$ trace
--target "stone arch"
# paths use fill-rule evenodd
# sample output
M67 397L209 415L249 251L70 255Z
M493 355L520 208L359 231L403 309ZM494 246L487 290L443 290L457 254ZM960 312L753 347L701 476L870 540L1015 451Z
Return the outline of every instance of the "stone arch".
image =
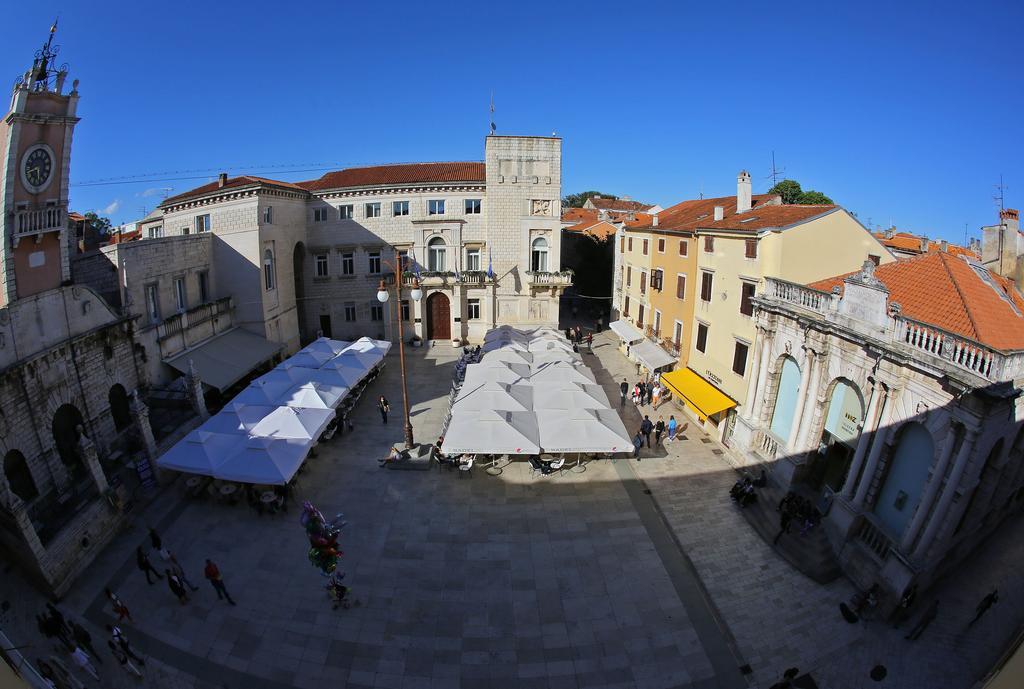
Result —
M792 356L784 354L776 361L775 367L776 371L775 394L769 422L769 427L772 433L783 441L787 441L791 426L797 410L801 372L800 366Z
M110 387L108 394L108 400L112 419L116 430L120 432L128 428L132 422L128 395L123 385L117 383Z
M823 450L813 456L810 464L807 480L816 490L825 487L837 493L846 481L864 422L866 407L863 394L857 384L848 378L839 376L833 379L826 385L820 408L821 414L815 418L815 431L819 435L812 439L822 444Z
M306 249L304 243L300 241L295 244L292 257L295 300L300 342L305 343L312 339L308 336L307 325L305 283L305 269Z
M935 443L932 434L923 423L912 421L903 424L897 431L888 459L885 475L873 508L874 513L887 533L895 539L899 539L916 509L923 493L928 474L935 457Z
M58 455L75 480L82 478L86 473L86 468L84 462L79 453L78 442L81 434L80 430L83 426L83 418L78 408L71 404L63 404L58 408L53 417L51 426L55 447Z
M28 502L39 495L37 487L28 465L27 461L23 454L17 449L12 449L5 454L4 461L4 474L10 490L24 502Z

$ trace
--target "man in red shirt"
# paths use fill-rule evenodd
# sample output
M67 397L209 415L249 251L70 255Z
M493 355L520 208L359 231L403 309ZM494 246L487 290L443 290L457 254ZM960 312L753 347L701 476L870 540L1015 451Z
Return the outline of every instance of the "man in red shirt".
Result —
M222 576L218 568L215 563L207 558L204 574L218 594L218 600L226 599L232 606L236 605L227 591L223 582Z

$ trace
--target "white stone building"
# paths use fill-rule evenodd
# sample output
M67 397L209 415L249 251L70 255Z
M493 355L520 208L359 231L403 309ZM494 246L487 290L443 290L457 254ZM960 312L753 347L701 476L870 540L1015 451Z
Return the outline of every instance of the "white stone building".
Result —
M558 325L558 297L571 283L571 276L559 272L559 210L561 187L561 139L544 137L487 136L484 162L402 164L340 170L308 182L290 183L249 176L227 177L165 200L159 207L161 213L138 224L143 237L211 232L213 236L212 260L216 292L233 296L236 324L292 351L319 333L346 340L364 335L396 339L396 298L383 305L375 298L381 278L392 284L396 259L403 273L402 317L406 324L405 336L438 341L479 341L488 329L500 324ZM417 276L425 292L422 301L411 304L406 289Z
M747 399L729 443L742 462L769 467L774 484L809 496L827 512L824 522L829 540L846 573L864 588L879 582L889 606L914 582L925 586L961 559L1009 513L1024 504L1024 405L1020 396L1024 375L1024 297L1014 282L964 258L939 252L876 267L869 261L861 272L804 285L768 277L765 291L755 298L757 335Z

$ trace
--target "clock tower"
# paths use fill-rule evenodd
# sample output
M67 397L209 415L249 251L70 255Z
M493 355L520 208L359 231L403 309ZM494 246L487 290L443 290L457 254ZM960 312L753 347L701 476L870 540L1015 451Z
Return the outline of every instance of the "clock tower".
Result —
M70 263L67 220L70 158L73 129L77 122L78 80L74 81L69 92L64 93L68 70L67 65L56 66L59 46L54 45L56 22L44 46L36 52L32 67L17 79L14 86L9 109L0 128L0 196L2 245L0 249L0 306L40 292L58 287L70 279Z

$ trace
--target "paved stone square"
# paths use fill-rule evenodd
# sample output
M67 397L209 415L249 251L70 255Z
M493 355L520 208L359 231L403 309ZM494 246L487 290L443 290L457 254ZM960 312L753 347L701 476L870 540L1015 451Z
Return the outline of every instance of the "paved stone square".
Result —
M102 625L113 620L101 592L108 584L122 595L137 621L125 630L148 658L144 687L695 687L768 687L790 665L811 672L821 687L967 687L991 665L1024 615L1020 594L1023 520L1018 516L978 551L967 571L942 585L940 616L919 642L912 643L879 622L847 625L836 609L853 591L844 579L822 587L787 565L737 514L726 493L735 476L719 446L693 429L666 450L646 451L643 460L590 461L585 471L532 479L524 462L512 464L493 477L477 466L470 478L446 471L392 471L378 468L376 460L401 438L400 412L384 427L371 401L383 392L397 413L401 406L397 355L389 356L388 367L357 407L355 430L325 444L300 477L297 499L311 499L325 514L346 513L341 565L360 607L332 611L320 574L306 560L307 545L295 505L286 514L258 516L243 504L228 506L184 501L180 481L162 494L79 580L61 607L90 623L95 647L106 644ZM434 441L444 415L455 351L442 347L408 352L413 423L420 441ZM161 581L148 586L132 555L149 525L156 527L199 589L183 607ZM47 649L31 618L43 603L13 571L0 586L13 608L3 626L30 645L29 658ZM631 370L607 334L596 337L596 356L584 356L617 402L612 380ZM217 560L237 607L219 601L200 573L206 556ZM1000 586L1001 603L981 622L965 632L974 605L992 584ZM103 687L136 686L103 654ZM877 685L866 674L877 662L886 665L890 677ZM630 431L639 420L628 407L624 418Z

